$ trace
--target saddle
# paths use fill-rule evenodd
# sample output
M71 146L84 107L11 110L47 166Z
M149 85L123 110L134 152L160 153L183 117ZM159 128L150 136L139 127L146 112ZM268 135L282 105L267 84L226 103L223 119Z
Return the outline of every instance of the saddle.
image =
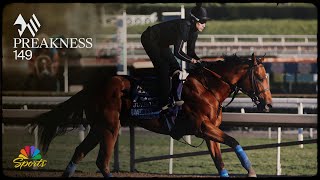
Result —
M157 96L158 90L156 77L151 76L149 77L135 78L131 80L132 86L131 98L132 100L132 107L130 111L130 115L136 119L143 120L149 120L159 118L163 119L166 123L169 131L174 127L176 118L177 118L178 114L182 108L179 106L174 106L168 109L168 112L164 115L160 116L161 108L159 105L159 99ZM174 98L172 93L169 98L169 102L174 102ZM182 89L183 88L179 88L178 92L181 96Z

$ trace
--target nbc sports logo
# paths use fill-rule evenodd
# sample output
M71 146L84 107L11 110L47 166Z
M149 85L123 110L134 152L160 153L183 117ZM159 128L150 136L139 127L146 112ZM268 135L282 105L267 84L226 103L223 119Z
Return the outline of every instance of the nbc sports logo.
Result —
M18 157L13 160L14 165L15 163L14 167L18 169L34 167L42 167L46 166L47 162L47 160L42 159L40 152L41 151L34 146L25 146L24 148L20 150L20 153Z
M33 14L31 19L30 17L29 23L26 23L24 19L20 13L16 20L14 24L15 25L17 24L21 25L21 28L19 29L18 30L20 37L21 37L24 32L27 27L34 38L35 37L35 33L37 32L41 25L38 20L36 16Z

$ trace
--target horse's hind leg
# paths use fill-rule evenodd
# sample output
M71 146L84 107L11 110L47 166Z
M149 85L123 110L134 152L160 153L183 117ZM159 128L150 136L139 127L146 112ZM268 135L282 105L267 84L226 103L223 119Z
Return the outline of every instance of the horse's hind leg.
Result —
M96 164L99 169L105 178L106 177L112 177L111 173L110 172L110 163L115 143L117 139L119 128L115 128L113 132L109 129L105 129L102 136L103 136L100 142L100 147L98 156L96 162Z
M256 174L254 170L248 157L242 148L236 140L222 131L217 127L213 125L210 121L208 121L204 120L201 126L202 134L203 134L205 139L210 139L210 140L225 144L229 146L234 149L242 165L248 172L248 176L251 177L256 177Z
M206 140L206 143L209 150L211 156L219 173L220 177L229 177L228 172L224 167L224 163L223 162L220 148L220 144L216 142L210 140Z
M94 148L96 147L96 146L100 141L100 140L96 134L94 134L95 130L94 126L90 131L88 135L86 137L75 150L75 151L72 158L62 176L63 177L71 177L74 173L76 169L76 166L87 154L89 152Z

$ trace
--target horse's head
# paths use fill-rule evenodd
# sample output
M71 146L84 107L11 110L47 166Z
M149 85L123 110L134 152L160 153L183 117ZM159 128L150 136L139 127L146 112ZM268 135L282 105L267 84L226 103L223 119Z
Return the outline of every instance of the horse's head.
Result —
M237 84L240 88L242 92L248 95L257 106L258 110L261 111L265 112L269 112L270 108L272 108L272 96L269 87L268 77L267 76L266 71L262 63L264 61L264 57L260 58L256 58L254 54L252 54L251 61L249 61L249 69L248 69L246 74L239 80Z

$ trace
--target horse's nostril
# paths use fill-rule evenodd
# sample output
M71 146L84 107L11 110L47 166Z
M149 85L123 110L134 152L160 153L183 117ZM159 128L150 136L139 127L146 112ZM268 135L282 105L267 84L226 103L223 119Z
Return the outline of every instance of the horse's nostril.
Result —
M272 108L272 105L270 104L266 104L264 107L263 112L270 112L270 108Z
M265 109L271 109L272 107L272 105L271 104L267 104L265 107L267 108Z

